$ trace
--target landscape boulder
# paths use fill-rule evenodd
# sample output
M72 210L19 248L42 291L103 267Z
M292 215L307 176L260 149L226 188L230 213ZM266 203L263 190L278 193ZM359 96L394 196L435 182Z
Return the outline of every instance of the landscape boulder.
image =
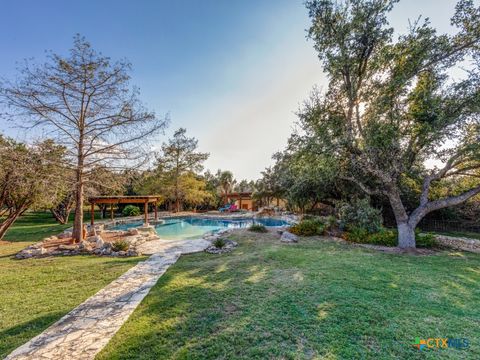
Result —
M104 247L104 248L100 250L99 254L104 255L111 256L109 255L114 256L115 256L113 251L112 250L111 246L109 247Z
M98 237L98 238L95 243L95 247L98 248L102 248L105 244L105 243L101 237Z
M129 249L126 255L130 257L132 256L136 256L140 255L137 251Z
M213 244L206 248L205 252L212 254L221 254L231 252L234 248L238 246L238 243L232 240L226 239L224 239L225 244L223 247L219 248L214 245Z
M291 243L297 243L298 241L298 236L294 234L287 231L284 231L281 236L280 240L282 241L280 242Z
M133 245L137 243L141 238L142 240L142 236L127 236L123 239L130 245Z
M75 244L70 245L64 244L62 244L58 246L58 250L67 251L75 251L79 249L79 245L73 245Z
M63 232L57 236L59 240L60 239L63 239L72 238L72 232L70 231L65 231Z
M127 234L131 236L135 236L140 234L139 230L135 228L131 228L133 229L129 229L127 232Z
M92 243L84 240L79 243L79 250L81 250L87 252L91 252L93 248Z
M28 259L28 258L41 256L47 254L47 249L38 246L32 245L17 253L15 257L18 259Z

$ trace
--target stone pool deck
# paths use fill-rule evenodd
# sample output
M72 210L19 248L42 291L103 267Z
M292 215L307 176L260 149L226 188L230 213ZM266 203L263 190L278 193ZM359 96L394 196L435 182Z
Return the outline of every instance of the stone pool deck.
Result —
M6 359L93 359L109 341L120 328L168 268L177 261L180 255L202 251L210 245L210 241L202 239L176 241L156 240L142 244L141 254L152 254L147 260L139 263L63 317L40 334L12 352Z

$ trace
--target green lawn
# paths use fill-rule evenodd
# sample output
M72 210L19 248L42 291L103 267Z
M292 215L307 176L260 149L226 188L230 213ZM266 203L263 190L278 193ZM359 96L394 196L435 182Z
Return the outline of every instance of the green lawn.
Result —
M337 359L363 358L480 359L480 309L480 255L446 251L430 256L389 255L316 238L302 239L299 244L285 245L269 234L243 233L232 236L241 244L232 254L217 256L204 253L184 256L170 268L98 358L103 359L222 359L239 358L312 359L316 358ZM139 260L82 256L17 261L12 259L12 255L31 242L61 231L64 226L56 225L48 213L29 213L18 221L4 239L16 242L0 244L0 358L39 333L70 310L132 266ZM471 346L468 350L445 349L418 352L411 345L416 337L463 337L469 339Z
M3 240L14 242L34 242L39 241L48 236L60 233L62 230L71 226L71 224L67 225L62 225L58 224L49 212L27 212L17 220L7 232Z
M5 356L14 349L41 332L58 319L120 275L142 258L111 258L88 256L62 257L22 260L15 260L11 257L30 242L40 240L44 237L60 232L65 226L56 225L47 213L29 213L18 220L8 233L4 240L16 241L11 243L0 243L0 359Z
M46 211L47 212L27 212L19 218L7 232L3 240L14 242L34 242L42 240L42 239L51 235L55 235L72 226L73 214L70 215L70 224L62 225L55 221L51 213ZM89 223L90 219L90 215L89 211L84 211L84 222ZM100 219L100 211L95 211L95 219Z
M99 359L317 359L393 359L438 359L480 359L480 255L443 252L430 256L395 255L379 253L339 243L317 239L303 239L297 245L284 245L270 235L245 234L232 236L241 244L232 254L218 256L204 253L184 256L164 275L128 321L99 355ZM471 345L468 350L443 349L418 352L412 345L416 337L449 337L468 338Z

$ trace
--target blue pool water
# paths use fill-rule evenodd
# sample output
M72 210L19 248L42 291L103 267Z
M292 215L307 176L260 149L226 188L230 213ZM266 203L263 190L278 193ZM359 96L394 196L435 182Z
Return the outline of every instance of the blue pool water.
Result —
M181 218L170 218L164 219L164 223L155 225L156 232L160 238L170 240L186 239L200 237L209 232L213 232L227 228L246 228L253 224L261 224L268 227L275 227L289 225L286 221L272 218L268 218L250 219L252 218L221 219L190 217L185 217ZM122 224L115 227L112 229L119 230L126 230L135 227L139 227L142 223L131 223L129 224Z

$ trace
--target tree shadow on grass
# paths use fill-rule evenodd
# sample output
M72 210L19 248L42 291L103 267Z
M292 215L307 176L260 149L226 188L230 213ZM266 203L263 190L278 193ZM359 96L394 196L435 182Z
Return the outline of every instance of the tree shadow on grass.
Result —
M222 262L205 259L203 267L197 266L202 257L198 256L190 265L188 259L181 259L179 266L172 267L159 281L151 292L99 358L138 358L149 359L172 358L228 358L237 357L250 358L279 357L302 353L307 357L318 352L304 334L300 332L296 323L303 310L309 312L308 316L303 316L301 325L314 330L317 322L315 306L306 310L300 303L300 298L304 292L296 293L301 284L287 286L291 291L282 291L282 280L269 277L268 261L259 256L258 264L245 264L236 260L234 256L224 256Z
M3 358L18 347L22 345L43 331L67 313L65 312L52 312L22 323L0 331L0 358Z
M437 330L447 332L463 331L463 320L473 318L474 307L470 306L467 312L451 313L455 316L439 324L430 322L432 318L440 319L445 309L453 306L460 310L459 298L454 293L442 294L445 290L433 277L449 259L437 257L429 259L403 258L330 244L315 248L313 242L290 247L279 247L272 241L272 247L257 251L255 242L245 243L240 240L240 247L230 254L217 257L200 254L183 257L167 271L127 322L100 355L99 359L139 359L186 358L192 359L247 358L375 358L402 357L415 358L420 356L411 345L415 336ZM461 297L475 303L477 296L469 278L461 282L459 276L469 264L459 265L451 274L461 288ZM431 308L430 292L447 296L435 308ZM309 254L310 249L317 251Z
M6 255L0 255L0 259L9 258L13 259L11 260L16 260L15 257L15 256L17 252L13 252L15 253L4 254Z

